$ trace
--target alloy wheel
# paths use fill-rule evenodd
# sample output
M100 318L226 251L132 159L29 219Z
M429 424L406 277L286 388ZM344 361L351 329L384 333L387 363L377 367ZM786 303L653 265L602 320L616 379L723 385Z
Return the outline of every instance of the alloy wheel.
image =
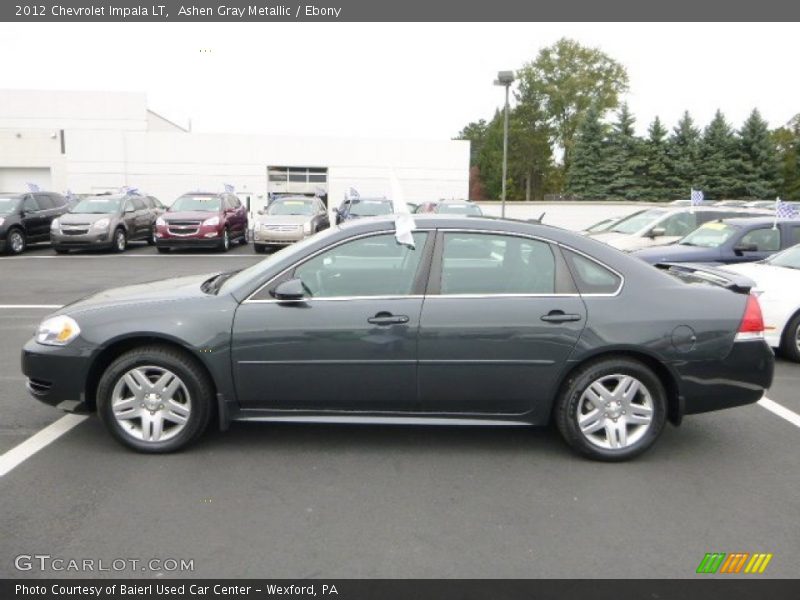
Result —
M576 415L579 429L584 437L592 444L602 449L624 449L637 443L647 432L653 422L654 406L652 395L642 382L630 375L614 374L601 377L587 387L579 399Z
M227 229L225 229L223 233L223 247L225 251L229 250L230 246L230 239L229 234Z
M187 388L183 381L172 371L158 366L138 366L126 372L117 382L113 389L111 397L111 409L113 417L125 433L135 439L147 442L162 442L175 437L186 427L192 410L191 399Z
M800 353L800 324L799 322L795 332L795 345L797 349L798 353Z
M8 242L12 253L17 254L21 253L25 247L25 240L23 234L17 230L13 230L9 235Z
M115 243L117 251L121 252L125 250L126 246L126 237L124 232L122 229L118 229L115 235Z

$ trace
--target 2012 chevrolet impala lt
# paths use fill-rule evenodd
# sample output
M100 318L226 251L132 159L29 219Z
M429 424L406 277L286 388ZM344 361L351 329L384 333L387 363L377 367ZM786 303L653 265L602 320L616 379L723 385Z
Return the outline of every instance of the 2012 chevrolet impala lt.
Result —
M242 271L179 278L109 290L75 302L45 319L22 351L22 367L34 398L70 411L97 411L116 440L143 452L172 452L200 436L214 416L223 430L233 420L498 425L544 425L554 422L569 445L595 459L618 460L635 456L653 444L668 420L677 425L683 416L756 402L772 382L774 355L763 339L763 323L758 303L747 283L686 267L660 270L599 242L571 232L534 223L457 216L419 216L411 244L398 244L393 217L360 220L317 234Z

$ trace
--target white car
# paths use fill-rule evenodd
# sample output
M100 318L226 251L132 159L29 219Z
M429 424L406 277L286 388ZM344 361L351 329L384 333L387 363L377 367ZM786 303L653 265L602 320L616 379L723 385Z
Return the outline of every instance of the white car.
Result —
M766 340L771 347L782 350L786 357L796 362L800 362L800 243L759 262L724 266L724 269L743 275L755 281L757 285L753 292L758 296L764 319Z
M737 217L762 216L767 213L755 209L749 210L739 210L732 208L692 207L665 207L651 209L635 213L619 221L606 230L598 233L590 233L591 237L624 251L632 251L654 246L665 245L677 241L690 233L706 222L722 219Z

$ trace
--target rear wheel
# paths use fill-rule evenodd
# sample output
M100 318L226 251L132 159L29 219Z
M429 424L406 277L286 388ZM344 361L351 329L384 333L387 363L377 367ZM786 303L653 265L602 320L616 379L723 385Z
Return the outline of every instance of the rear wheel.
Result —
M666 418L666 392L658 377L646 366L636 360L621 357L602 359L588 364L581 368L566 381L557 402L555 420L561 434L572 448L593 459L607 461L618 461L631 458L643 452L653 444L662 431Z
M797 314L787 325L783 335L782 348L784 355L791 360L795 362L800 362L800 314Z
M25 234L20 228L14 228L9 231L7 235L7 251L11 254L21 254L25 250L27 243Z
M113 437L123 444L137 451L151 453L163 453L180 449L198 437L208 427L213 399L213 386L208 377L192 358L179 351L160 346L147 346L124 353L106 369L99 382L97 392L98 413Z

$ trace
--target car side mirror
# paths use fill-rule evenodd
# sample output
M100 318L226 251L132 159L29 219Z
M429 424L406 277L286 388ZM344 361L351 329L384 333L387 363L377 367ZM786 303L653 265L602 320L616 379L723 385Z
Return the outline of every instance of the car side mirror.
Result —
M658 227L660 228L655 228L651 229L649 233L649 237L654 238L663 236L667 233L665 228L662 228Z
M302 280L298 278L294 278L281 283L274 289L272 294L277 300L290 301L296 301L301 300L305 297L306 293Z
M740 244L735 245L733 249L736 254L740 255L745 252L753 252L758 251L758 246L755 244Z

